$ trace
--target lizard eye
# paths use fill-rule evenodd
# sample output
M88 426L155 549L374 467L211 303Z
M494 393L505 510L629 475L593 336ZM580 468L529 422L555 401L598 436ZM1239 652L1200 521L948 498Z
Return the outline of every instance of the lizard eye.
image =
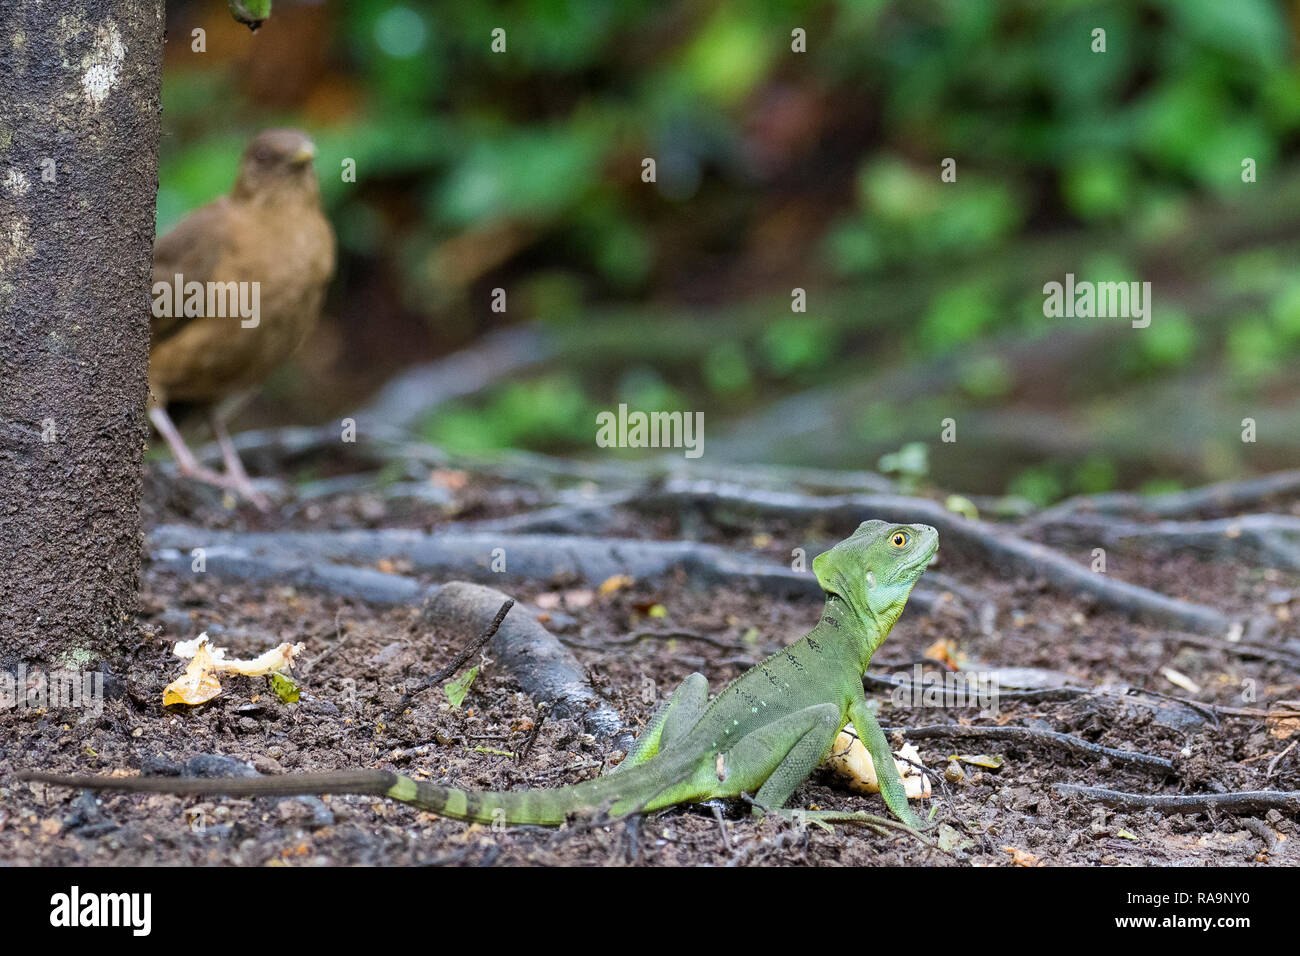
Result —
M894 533L891 539L893 546L900 548L904 547L909 542L909 536L905 533L900 531Z

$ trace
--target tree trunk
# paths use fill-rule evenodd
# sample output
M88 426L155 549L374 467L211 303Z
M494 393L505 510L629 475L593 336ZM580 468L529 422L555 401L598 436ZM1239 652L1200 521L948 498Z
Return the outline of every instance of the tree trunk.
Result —
M0 353L0 669L21 662L84 669L122 645L134 629L141 551L140 505L147 383L149 299L160 120L160 83L164 20L163 0L69 0L57 4L0 0Z

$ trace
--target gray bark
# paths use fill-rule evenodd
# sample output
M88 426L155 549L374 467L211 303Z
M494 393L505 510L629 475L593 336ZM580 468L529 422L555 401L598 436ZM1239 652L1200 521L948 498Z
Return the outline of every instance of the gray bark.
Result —
M71 0L57 4L0 0L0 400L0 668L20 661L84 669L119 646L133 632L141 549L140 507L147 384L149 299L160 122L159 94L164 23L163 0Z

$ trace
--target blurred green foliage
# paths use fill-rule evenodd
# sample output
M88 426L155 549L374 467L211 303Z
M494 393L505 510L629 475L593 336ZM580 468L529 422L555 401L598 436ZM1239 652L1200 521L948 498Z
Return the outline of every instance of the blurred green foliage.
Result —
M556 451L590 449L595 412L625 400L647 410L693 407L737 415L785 392L891 373L905 362L956 360L947 394L925 413L1022 401L1016 366L999 352L1000 342L1052 335L1066 322L1043 317L1041 283L1055 278L1030 257L1042 244L1078 242L1063 260L1071 272L1100 281L1147 279L1168 245L1191 242L1206 203L1232 211L1262 187L1242 182L1242 158L1253 158L1261 183L1294 168L1300 133L1300 79L1292 25L1282 0L763 0L698 3L585 0L450 0L434 5L397 0L321 4L327 47L293 101L264 103L266 90L240 62L171 57L164 87L165 145L158 213L160 227L229 186L238 150L255 129L285 121L314 130L323 192L339 234L348 276L382 274L394 301L460 341L501 319L486 311L484 289L509 284L512 321L535 320L570 329L593 359L517 381L440 412L426 427L429 438L471 451L513 444ZM1099 388L1172 377L1219 362L1248 393L1284 376L1300 355L1300 290L1287 257L1250 251L1163 274L1155 321L1094 378ZM1000 488L1042 503L1071 492L1112 488L1126 472L1104 454L1007 472ZM853 419L867 460L920 434L887 393ZM704 301L713 325L701 338L617 310L647 306L693 318ZM1177 296L1193 278L1224 294L1267 292L1260 301L1218 310ZM643 347L643 354L602 359L619 335ZM788 311L790 286L810 287L808 314ZM376 321L366 301L340 307L347 321ZM292 29L287 2L261 32ZM641 159L656 158L658 183L641 183ZM210 4L170 4L202 23ZM791 52L791 29L805 29L809 53ZM490 36L504 26L509 55L492 53ZM337 171L354 159L359 182L345 183ZM956 182L941 180L941 163L955 158ZM1105 29L1105 53L1092 52L1095 28ZM741 310L751 297L770 305Z

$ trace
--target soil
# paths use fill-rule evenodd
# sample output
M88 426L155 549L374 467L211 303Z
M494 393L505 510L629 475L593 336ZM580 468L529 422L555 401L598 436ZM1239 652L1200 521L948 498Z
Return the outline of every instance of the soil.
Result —
M146 564L140 643L132 659L115 663L101 714L14 707L0 717L0 858L9 863L120 865L540 864L1283 865L1300 863L1300 825L1277 810L1253 817L1214 813L1115 812L1053 792L1053 783L1071 782L1145 794L1300 788L1300 720L1207 714L1157 695L1262 712L1274 701L1299 698L1297 671L1282 663L1254 660L1128 620L1031 580L951 558L939 570L998 605L997 625L980 631L954 615L908 609L877 657L872 672L910 671L913 660L942 652L968 666L1045 668L1080 686L1119 685L1156 691L1157 697L1084 696L1058 701L1003 699L996 718L963 708L902 707L875 691L883 724L895 727L956 723L1021 726L1066 732L1105 746L1171 758L1173 776L1022 742L914 740L935 781L933 799L917 806L948 853L903 836L837 824L833 832L750 816L746 806L677 808L632 822L498 830L441 818L390 801L358 796L234 799L78 792L12 781L15 770L176 773L195 756L220 755L214 769L271 773L378 767L480 790L554 786L589 778L620 757L570 719L547 718L524 754L541 713L508 672L487 659L459 708L437 687L418 695L405 715L380 723L408 686L448 662L472 636L431 632L414 607L378 608L322 594L171 574ZM703 589L682 578L615 588L609 593L541 580L511 590L572 647L594 684L634 730L644 724L656 698L696 669L717 689L767 652L800 636L817 620L819 607L731 590ZM256 530L387 525L434 528L450 520L506 514L530 506L528 493L470 474L447 507L422 511L372 495L341 495L262 513L222 502L154 473L148 482L148 520ZM1108 574L1232 612L1266 608L1279 624L1271 640L1295 655L1295 620L1300 614L1300 575L1187 554L1110 552ZM162 688L184 670L170 647L203 631L236 656L253 656L284 641L305 643L299 703L281 703L264 678L225 677L223 695L198 708L162 708ZM627 533L669 537L685 533L781 558L804 529L758 527L746 538L668 519L653 523L628 519ZM796 792L789 806L886 811L879 796L856 794L820 770ZM649 629L697 635L600 646L614 638ZM1001 757L997 768L948 759L955 755Z

